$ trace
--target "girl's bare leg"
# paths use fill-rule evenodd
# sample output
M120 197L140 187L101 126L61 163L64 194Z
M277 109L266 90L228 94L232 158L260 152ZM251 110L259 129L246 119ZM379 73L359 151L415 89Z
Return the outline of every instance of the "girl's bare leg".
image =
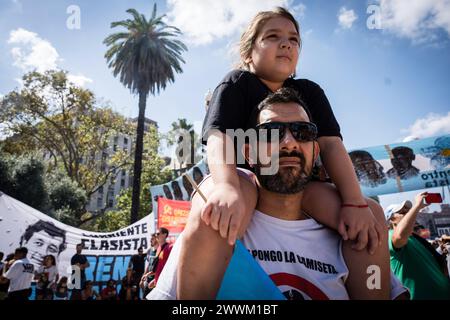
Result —
M186 227L183 233L183 239L178 267L177 282L177 299L189 300L202 299L215 299L221 284L223 277L232 255L233 247L228 244L227 239L221 237L218 231L214 230L211 226L207 226L201 218L201 211L205 202L197 192L193 197L191 209ZM239 238L243 235L255 209L257 201L257 189L253 184L241 176L239 176L242 197L243 195L246 200L245 216L239 231ZM214 190L214 183L212 178L209 178L201 184L200 189L206 197Z

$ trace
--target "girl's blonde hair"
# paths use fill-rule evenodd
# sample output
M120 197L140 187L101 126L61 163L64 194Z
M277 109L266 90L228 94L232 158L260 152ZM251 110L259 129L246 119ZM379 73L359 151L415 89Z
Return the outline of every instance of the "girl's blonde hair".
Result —
M252 50L254 44L258 36L266 22L272 18L279 17L283 17L291 21L294 25L299 36L299 46L301 49L301 43L300 32L298 23L291 13L283 7L277 7L273 10L269 11L263 11L258 13L253 19L247 28L242 35L240 39L239 46L240 62L237 66L237 68L242 69L249 70L249 66L246 60L250 57Z

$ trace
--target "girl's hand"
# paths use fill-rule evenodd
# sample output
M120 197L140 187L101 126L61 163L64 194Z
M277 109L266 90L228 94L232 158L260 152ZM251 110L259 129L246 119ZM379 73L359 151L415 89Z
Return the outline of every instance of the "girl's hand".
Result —
M244 218L245 206L245 202L244 198L241 194L239 187L226 183L221 184L217 184L214 191L210 195L207 202L204 206L201 213L201 217L204 222L215 230L219 231L221 237L228 239L229 245L234 245L237 238L238 232Z
M367 247L370 254L374 253L380 244L382 237L382 227L375 218L370 208L364 208L342 207L340 213L340 221L338 231L340 233L344 240L352 240L357 242L352 247L352 248L359 251Z

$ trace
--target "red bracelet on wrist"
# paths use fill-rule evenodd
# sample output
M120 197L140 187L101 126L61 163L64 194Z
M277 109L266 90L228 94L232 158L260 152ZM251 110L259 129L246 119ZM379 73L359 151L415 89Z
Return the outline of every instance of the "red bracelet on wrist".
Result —
M341 204L341 207L347 207L362 208L368 208L369 206L368 204L362 205L347 204L343 203L345 204Z

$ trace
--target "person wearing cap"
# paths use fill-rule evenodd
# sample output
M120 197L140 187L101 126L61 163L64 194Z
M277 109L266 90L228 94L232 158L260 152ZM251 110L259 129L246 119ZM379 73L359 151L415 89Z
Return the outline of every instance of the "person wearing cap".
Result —
M450 299L450 280L442 258L426 240L414 233L414 228L417 215L420 210L428 206L424 200L428 192L423 192L416 196L414 205L408 200L398 204L389 205L385 212L386 217L390 225L389 238L390 260L391 268L395 275L399 278L403 285L409 289L412 300L435 299Z

